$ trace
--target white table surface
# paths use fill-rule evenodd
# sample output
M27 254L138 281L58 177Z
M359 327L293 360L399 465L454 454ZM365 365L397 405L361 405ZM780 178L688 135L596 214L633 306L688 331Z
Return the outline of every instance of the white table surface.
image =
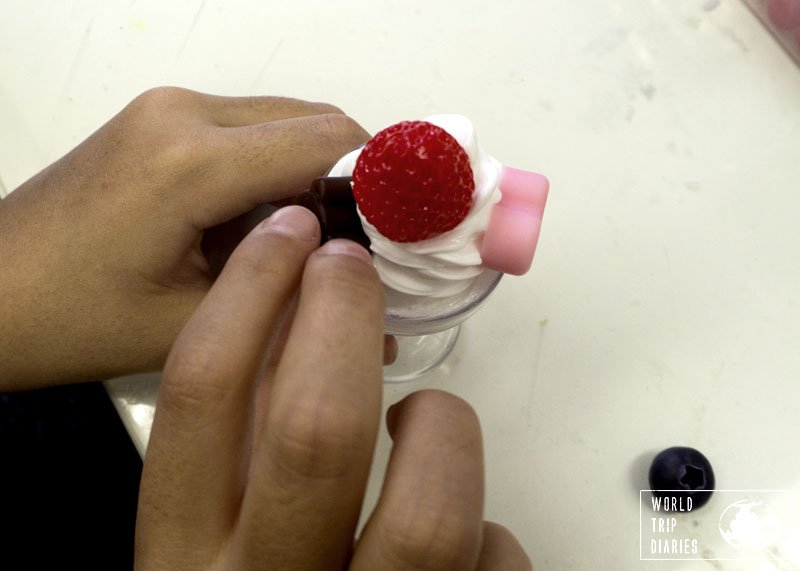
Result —
M800 510L784 508L786 535L769 552L790 558L782 562L639 561L639 489L646 488L646 468L653 453L670 445L691 445L707 453L715 467L718 488L800 491L800 413L800 229L800 71L740 0L573 0L569 1L295 0L288 2L213 0L3 0L0 7L0 176L11 190L84 139L138 93L154 85L173 84L223 95L277 94L336 103L373 132L395 121L457 111L473 118L481 144L502 162L547 174L551 191L534 268L525 278L506 278L485 307L464 326L457 348L445 366L420 383L385 387L384 407L422 387L439 387L464 397L478 412L484 429L487 481L486 515L514 530L540 570L650 569L797 569L800 564ZM159 376L145 375L108 382L108 390L140 452L146 449ZM707 558L726 548L716 529L723 498L692 514ZM391 443L382 428L365 509L374 505Z

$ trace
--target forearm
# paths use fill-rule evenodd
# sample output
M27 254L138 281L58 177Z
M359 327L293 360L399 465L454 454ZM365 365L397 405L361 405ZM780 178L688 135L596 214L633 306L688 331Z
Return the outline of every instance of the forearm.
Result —
M40 217L30 216L24 199L12 195L0 204L0 240L3 271L0 275L0 378L0 390L16 390L63 382L76 381L91 373L90 363L97 360L90 345L82 342L82 336L68 299L64 299L67 276L56 276L58 269L53 263L58 252L45 250L48 243L47 212L42 212ZM75 345L83 345L79 351Z
M80 299L73 299L49 285L27 279L12 284L13 274L5 274L0 280L3 302L0 308L0 390L24 390L48 385L104 379L128 373L160 369L172 340L170 333L141 317L128 319L100 304L93 308Z
M177 323L172 327L151 317L167 310L159 304L158 296L147 298L145 304L119 287L115 296L110 298L107 290L115 273L98 260L79 260L86 250L82 246L64 239L61 228L64 224L53 207L35 203L37 196L14 193L0 203L0 350L0 390L23 390L48 385L101 379L129 372L158 369L179 327ZM106 291L98 291L98 281L106 287Z

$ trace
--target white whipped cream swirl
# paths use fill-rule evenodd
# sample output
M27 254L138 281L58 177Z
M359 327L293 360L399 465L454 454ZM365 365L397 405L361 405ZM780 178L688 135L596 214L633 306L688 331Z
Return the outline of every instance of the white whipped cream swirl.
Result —
M479 250L479 241L486 228L493 205L500 200L499 179L501 165L497 160L487 154L477 142L472 122L465 116L452 114L441 114L428 117L426 121L442 128L455 138L468 154L474 177L475 187L472 207L463 221L453 229L422 241L401 243L392 241L384 236L358 211L365 232L370 239L374 265L385 286L402 293L418 296L445 297L456 295L467 289L477 275L484 270ZM329 172L327 176L351 176L357 159L361 151L361 147L344 156Z

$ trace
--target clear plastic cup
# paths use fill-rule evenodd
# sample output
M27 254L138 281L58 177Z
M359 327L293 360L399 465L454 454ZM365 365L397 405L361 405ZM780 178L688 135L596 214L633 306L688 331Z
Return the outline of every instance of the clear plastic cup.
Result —
M384 382L403 382L417 379L438 366L449 355L456 343L460 329L460 324L481 307L502 277L502 273L485 268L472 282L465 291L451 297L435 297L411 295L395 291L389 287L385 287L386 306L384 320L386 333L396 336L398 344L398 354L394 363L384 367ZM324 176L351 176L353 164L363 145L348 153L330 168Z
M385 332L396 336L398 344L398 356L394 363L384 367L384 382L403 382L417 379L441 364L453 349L457 340L461 324L484 304L501 279L503 274L493 270L486 269L476 277L465 291L455 296L440 298L408 295L386 288Z

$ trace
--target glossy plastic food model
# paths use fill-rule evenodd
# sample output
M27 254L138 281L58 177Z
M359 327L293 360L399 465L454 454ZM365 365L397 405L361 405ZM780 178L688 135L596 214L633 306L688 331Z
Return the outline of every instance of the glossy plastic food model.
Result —
M686 447L671 447L659 453L652 461L649 473L649 481L653 495L670 501L681 502L684 510L688 507L688 511L702 506L711 498L715 485L715 477L709 460L701 453L694 448ZM691 506L686 506L687 500L691 501Z
M459 115L436 115L421 121L405 121L384 129L365 145L342 158L328 173L339 180L351 176L357 211L364 232L369 240L375 266L395 300L409 295L424 298L466 298L477 281L487 282L484 273L493 272L520 275L528 271L534 255L548 190L548 180L542 175L505 166L488 154L477 142L471 120Z
M800 65L800 0L745 0L750 9L754 12L773 36L785 49L798 65Z

